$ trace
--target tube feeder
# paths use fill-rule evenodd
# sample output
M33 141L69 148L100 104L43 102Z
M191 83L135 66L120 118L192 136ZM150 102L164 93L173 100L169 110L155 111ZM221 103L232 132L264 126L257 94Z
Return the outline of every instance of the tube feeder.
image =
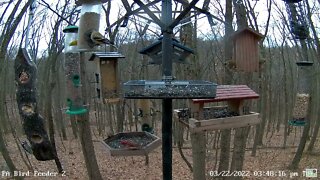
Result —
M289 124L293 126L304 126L307 117L308 107L309 109L310 93L311 77L310 73L313 63L314 62L306 61L300 61L296 63L298 67L298 80L297 93L293 110L292 118L293 119L289 120Z
M286 7L288 14L291 32L293 36L295 39L304 40L308 38L309 34L309 28L307 23L307 19L305 13L306 12L305 9L303 0L285 0L286 6Z
M117 52L94 52L89 59L89 61L94 61L96 64L96 70L95 74L96 84L96 91L98 99L102 98L104 102L110 102L110 103L119 101L119 95L120 89L118 73L118 60L121 58L125 58L123 55Z
M100 21L100 15L102 7L102 2L106 2L107 1L93 0L80 0L76 2L76 4L81 5L81 14L79 26L79 35L78 46L78 50L84 52L92 51L96 48L95 47L92 43L90 35L91 35L91 32L95 31L99 31Z
M73 115L83 114L87 112L87 109L83 107L81 88L80 73L80 68L79 55L77 46L78 42L78 27L76 26L67 26L63 31L65 34L65 47L64 51L65 59L65 72L67 80L66 82L67 84L67 105L68 107L66 111L66 114Z

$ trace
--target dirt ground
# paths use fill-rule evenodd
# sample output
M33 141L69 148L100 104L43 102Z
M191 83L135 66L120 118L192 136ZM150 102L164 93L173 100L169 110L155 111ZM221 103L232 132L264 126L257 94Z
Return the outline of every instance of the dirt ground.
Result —
M288 140L288 148L285 149L281 148L282 138L282 133L273 133L273 135L266 138L264 147L259 147L255 157L251 156L250 142L246 153L244 166L243 170L245 174L251 176L242 178L244 179L308 179L303 176L303 171L307 169L317 169L318 173L317 176L320 177L320 143L318 139L314 154L304 154L300 164L300 168L296 171L289 171L287 168L294 156L301 132L301 129L295 129L296 134L292 133ZM6 137L8 148L16 166L22 173L30 173L25 179L88 179L83 156L81 150L81 146L79 141L75 139L62 142L60 138L56 138L58 153L65 171L64 175L58 174L54 161L41 162L36 160L33 156L29 155L30 160L34 170L28 170L22 160L18 150L11 135ZM162 162L161 147L159 147L149 154L149 164L146 165L145 156L121 157L111 157L108 153L104 145L100 142L102 139L94 139L94 144L100 170L104 179L129 180L143 180L148 179L153 180L162 179ZM183 160L180 155L177 148L173 148L173 179L192 179L192 174ZM213 173L216 167L215 163L217 158L215 149L209 148L207 155L207 179L216 179L211 173ZM8 169L5 165L4 160L0 156L0 179L10 179L4 175ZM190 162L192 162L192 153L190 147L190 142L186 141L185 149L183 149L185 155ZM263 171L264 175L261 174Z

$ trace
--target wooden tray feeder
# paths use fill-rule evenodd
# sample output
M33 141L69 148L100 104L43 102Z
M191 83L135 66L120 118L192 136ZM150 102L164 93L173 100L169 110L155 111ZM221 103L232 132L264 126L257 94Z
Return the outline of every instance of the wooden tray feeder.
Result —
M162 64L162 37L161 37L154 43L146 47L139 52L139 53L147 55L153 60L149 61L149 64L153 64L158 65ZM193 54L193 50L187 47L182 45L179 41L173 38L172 40L173 50L173 62L178 63L185 63L186 58L191 54Z
M248 28L243 29L235 32L232 36L234 46L233 49L233 57L236 65L236 69L239 71L250 72L255 72L259 71L259 42L263 37L263 35Z
M119 100L119 87L120 89L118 74L118 67L117 69L119 57L120 58L125 58L123 55L117 52L94 52L89 59L89 61L93 61L96 62L97 67L95 72L96 88L97 97L100 99L101 98L106 102L112 103L113 102L118 102Z
M160 138L150 133L146 132L122 132L124 133L120 133L113 135L113 136L106 139L101 142L106 146L108 153L112 156L141 156L149 154L152 151L161 145L161 141Z
M236 128L244 127L254 125L260 123L259 113L251 112L243 112L243 101L247 99L254 99L259 98L259 95L252 90L246 85L218 85L217 88L217 95L215 99L192 99L190 103L190 112L186 111L186 109L182 110L175 110L175 119L178 120L184 124L189 128L191 132L207 131L214 130ZM218 118L209 118L211 117L206 115L205 111L212 109L226 108L224 107L213 107L205 108L204 103L220 102L221 101L227 101L229 112L237 114L228 116L230 117ZM194 116L191 115L196 113L196 115Z

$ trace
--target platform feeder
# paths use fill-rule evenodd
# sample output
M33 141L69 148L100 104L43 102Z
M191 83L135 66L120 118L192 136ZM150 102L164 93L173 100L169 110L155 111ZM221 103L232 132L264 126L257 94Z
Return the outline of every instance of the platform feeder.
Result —
M103 100L105 102L118 102L119 100L120 87L119 83L118 70L118 60L125 57L121 54L117 52L94 52L89 59L89 61L94 61L96 64L95 80L96 84L96 93L98 98Z
M301 61L296 63L298 67L298 78L297 93L296 97L293 111L292 118L293 119L289 120L289 124L295 126L304 126L306 121L310 98L311 78L312 78L310 74L312 68L313 62L307 61Z
M140 54L143 54L148 56L152 59L149 62L150 65L158 65L162 64L162 53L163 55L162 46L162 41L163 37L160 37L158 40L150 45L139 51ZM181 44L177 39L173 38L172 39L173 56L172 61L176 63L186 63L186 58L190 55L194 53L193 50Z
M232 60L227 63L234 64L235 64L235 66L238 71L249 72L255 72L259 71L259 42L264 36L261 34L253 30L248 28L244 28L235 32L232 36L234 46L233 49L233 60Z

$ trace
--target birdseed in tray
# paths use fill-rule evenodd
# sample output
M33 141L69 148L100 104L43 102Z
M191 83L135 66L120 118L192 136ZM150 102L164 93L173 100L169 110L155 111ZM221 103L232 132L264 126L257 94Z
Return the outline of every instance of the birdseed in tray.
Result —
M130 132L128 133L120 133L106 139L104 141L110 148L117 149L128 149L133 150L142 149L157 139L157 138L149 133L145 132Z
M238 116L240 115L236 112L230 111L231 110L227 107L218 107L220 108L213 107L215 108L212 107L208 108L204 108L203 111L203 120L213 119L220 118L224 118L229 117ZM183 121L188 122L188 119L191 118L195 118L199 117L199 112L191 113L189 109L183 109L178 112L178 118Z
M218 85L207 81L196 80L192 81L169 81L167 82L159 80L158 81L136 80L132 80L124 83L124 97L132 99L163 99L167 98L170 99L179 99L202 98L214 98L216 95L216 87Z

